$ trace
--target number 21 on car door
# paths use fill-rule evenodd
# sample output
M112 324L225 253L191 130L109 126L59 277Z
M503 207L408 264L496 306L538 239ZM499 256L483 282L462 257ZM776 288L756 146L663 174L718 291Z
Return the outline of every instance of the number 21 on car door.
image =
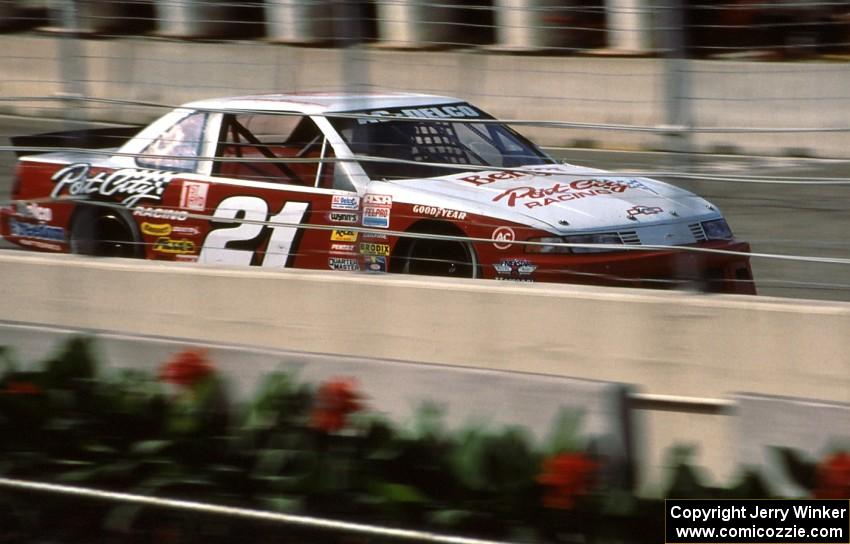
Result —
M215 264L273 267L293 266L293 260L297 253L301 225L307 222L313 194L287 194L287 196L303 197L296 200L273 199L278 205L270 204L269 200L259 196L230 196L221 200L213 212L210 220L211 228L204 241L199 257L199 262Z

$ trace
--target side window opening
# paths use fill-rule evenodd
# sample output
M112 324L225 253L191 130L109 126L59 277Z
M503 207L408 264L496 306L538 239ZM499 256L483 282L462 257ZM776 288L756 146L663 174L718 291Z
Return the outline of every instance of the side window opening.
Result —
M136 158L137 165L147 168L192 172L196 171L203 141L203 132L207 117L205 112L196 112L188 115L170 127L143 149L140 156Z
M240 114L224 116L213 172L217 175L239 179L263 181L313 187L331 188L334 183L334 163L321 161L333 158L333 152L324 135L310 118L305 116L274 114Z

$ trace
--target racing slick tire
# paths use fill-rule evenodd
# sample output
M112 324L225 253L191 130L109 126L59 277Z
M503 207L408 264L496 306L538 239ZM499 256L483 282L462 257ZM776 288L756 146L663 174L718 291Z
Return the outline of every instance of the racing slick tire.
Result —
M400 240L391 260L391 272L420 275L465 278L474 278L478 276L477 262L473 248L470 244L452 240L430 239L411 237L405 237ZM409 230L410 233L422 233L457 236L464 236L463 232L451 225L440 223L426 222L418 224Z
M142 244L140 237L133 226L133 221L121 211L97 206L79 206L72 217L69 239L70 252L74 254L105 257L143 258Z

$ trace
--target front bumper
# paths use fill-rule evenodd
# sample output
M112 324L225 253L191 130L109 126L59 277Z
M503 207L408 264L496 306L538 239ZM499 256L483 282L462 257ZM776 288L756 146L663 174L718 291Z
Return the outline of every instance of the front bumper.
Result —
M533 273L512 277L496 272L494 278L595 285L688 290L717 293L756 294L756 289L749 260L750 245L744 242L712 241L673 250L633 250L608 253L543 255L539 254L525 254L516 258L536 267ZM723 252L704 252L700 250L719 250Z

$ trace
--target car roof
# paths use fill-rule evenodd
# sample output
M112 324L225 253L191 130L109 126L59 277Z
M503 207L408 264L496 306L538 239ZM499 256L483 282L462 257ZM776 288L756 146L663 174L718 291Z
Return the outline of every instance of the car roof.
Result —
M208 110L291 111L308 114L317 114L386 108L413 107L464 102L457 98L417 93L305 93L303 94L274 94L252 95L206 99L185 104L184 108Z

